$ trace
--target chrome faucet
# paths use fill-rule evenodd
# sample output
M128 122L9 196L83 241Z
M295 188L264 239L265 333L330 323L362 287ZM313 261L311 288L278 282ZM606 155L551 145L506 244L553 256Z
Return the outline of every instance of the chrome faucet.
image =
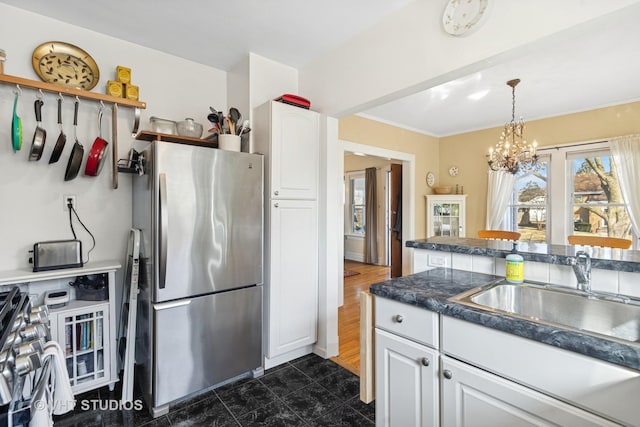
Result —
M576 276L578 284L578 289L587 293L591 293L591 259L589 255L584 251L578 251L574 258L570 258L570 263Z

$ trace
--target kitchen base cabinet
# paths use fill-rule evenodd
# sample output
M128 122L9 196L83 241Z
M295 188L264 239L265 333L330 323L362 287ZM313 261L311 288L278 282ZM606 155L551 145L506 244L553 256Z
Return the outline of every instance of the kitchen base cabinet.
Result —
M96 302L88 301L72 301L65 308L51 310L50 318L52 339L59 343L65 355L66 365L74 395L111 383L111 370L110 349L108 343L110 343L110 335L109 302L101 301Z
M441 316L441 352L456 359L462 360L502 378L506 378L530 390L535 390L562 401L572 406L625 425L640 425L640 408L637 404L637 392L640 388L640 372L584 355L559 348L512 334L447 316Z
M379 329L375 329L376 347L376 426L404 427L417 426L425 427L438 426L439 415L438 382L438 351Z
M619 425L607 420L520 385L448 357L442 356L441 374L442 378L442 427L461 427L506 426L512 427L537 426L552 426L559 425L568 427L609 426Z

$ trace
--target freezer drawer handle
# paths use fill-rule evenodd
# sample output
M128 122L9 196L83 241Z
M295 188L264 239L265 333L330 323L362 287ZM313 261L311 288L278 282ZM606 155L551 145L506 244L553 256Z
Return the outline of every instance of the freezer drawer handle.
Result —
M179 301L176 301L163 303L155 304L154 303L153 308L156 310L161 310L174 308L187 305L191 303L191 300L183 300Z
M160 260L159 266L160 270L159 275L159 288L164 290L166 281L167 255L167 237L168 223L167 200L167 195L166 174L160 172L159 177L159 202L160 242L159 252Z

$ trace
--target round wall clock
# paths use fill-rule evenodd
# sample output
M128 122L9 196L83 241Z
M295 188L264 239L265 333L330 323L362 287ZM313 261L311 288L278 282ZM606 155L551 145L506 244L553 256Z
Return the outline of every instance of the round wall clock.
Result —
M459 168L456 166L451 166L449 170L449 175L453 177L458 175L459 173Z
M42 80L46 82L79 89L90 90L96 86L99 80L99 70L97 65L93 58L86 52L78 47L67 43L56 41L50 41L37 46L32 55L32 64L36 73Z
M468 33L475 27L477 28L481 19L486 12L489 0L449 0L443 14L443 25L446 32L455 36L460 36Z
M426 182L429 187L431 187L434 185L435 181L435 177L433 173L434 172L428 172L426 175Z

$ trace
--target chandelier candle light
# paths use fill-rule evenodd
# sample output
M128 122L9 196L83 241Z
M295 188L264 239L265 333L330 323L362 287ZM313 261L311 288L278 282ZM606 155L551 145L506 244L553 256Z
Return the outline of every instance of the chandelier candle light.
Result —
M495 148L491 147L487 156L489 166L493 171L503 170L515 174L520 170L537 170L540 166L538 162L538 157L536 153L537 143L535 140L529 145L524 138L524 123L522 119L515 121L515 87L520 83L520 79L508 80L507 85L512 88L512 114L511 121L505 125L499 140L496 144Z

